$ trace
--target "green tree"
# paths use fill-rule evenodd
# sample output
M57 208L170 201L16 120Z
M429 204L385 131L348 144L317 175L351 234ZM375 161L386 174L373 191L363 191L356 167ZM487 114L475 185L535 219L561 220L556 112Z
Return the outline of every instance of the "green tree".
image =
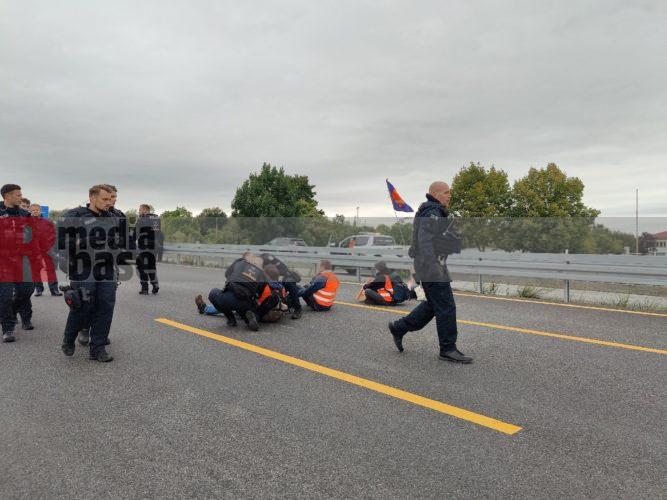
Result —
M212 207L210 208L204 208L201 213L197 215L196 219L197 219L202 236L207 237L211 232L216 233L227 223L227 215L220 207Z
M185 243L194 243L201 242L202 238L197 221L193 218L192 213L184 207L176 207L176 210L166 211L161 214L161 227L167 241Z
M647 232L645 232L640 235L639 240L639 254L646 254L653 250L656 246L656 241L655 236Z
M583 202L584 183L577 177L569 177L555 163L549 163L545 169L531 168L526 176L515 182L512 191L512 205L510 213L513 217L503 229L502 236L498 241L498 247L508 250L518 250L534 252L550 252L559 253L567 250L571 252L590 250L596 244L589 239L595 219L599 214L598 210L586 206Z
M508 216L512 203L512 194L508 177L505 171L497 169L493 166L488 170L479 163L471 162L469 166L461 168L452 182L451 191L450 209L462 217L489 217Z
M188 210L184 207L176 207L176 209L171 211L164 211L160 216L163 218L192 218L192 212Z
M515 182L512 191L512 204L511 215L517 217L573 217L594 218L601 214L598 210L585 206L582 200L583 196L584 184L579 178L569 177L555 163L549 163L545 169L539 169L531 168L526 176Z
M130 209L124 212L126 216L127 220L130 225L132 225L136 224L136 221L138 217L138 214L136 209Z
M231 206L233 210L232 215L240 217L299 217L322 216L323 212L317 209L317 203L315 196L314 185L310 185L307 176L295 175L287 175L282 167L278 168L267 163L264 163L259 173L253 173L237 190Z
M467 245L476 247L483 252L488 246L493 246L502 233L504 224L500 217L508 217L512 203L512 193L506 171L497 169L493 166L488 170L479 163L471 162L469 166L461 168L452 183L450 209L462 218L458 225L464 236Z
M324 215L323 211L317 209L314 186L310 184L307 176L286 174L283 167L279 168L264 163L259 173L252 173L237 190L231 205L233 218L241 218L240 227L246 237L256 244L263 244L276 237L294 237L304 232L307 218L321 219ZM304 238L307 244L313 243Z

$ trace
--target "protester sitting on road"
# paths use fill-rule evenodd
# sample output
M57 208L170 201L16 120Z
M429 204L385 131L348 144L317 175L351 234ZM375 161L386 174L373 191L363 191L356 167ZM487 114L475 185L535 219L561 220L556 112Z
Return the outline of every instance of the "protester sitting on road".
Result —
M371 281L363 285L363 290L366 303L381 305L396 305L410 299L410 290L399 275L388 268L385 262L381 261L375 264L376 275Z
M307 305L316 311L328 311L333 305L339 286L339 280L333 272L331 262L327 260L322 260L319 266L318 273L306 288L300 288L298 292L299 297L303 298Z
M257 314L261 322L273 323L281 320L288 308L285 302L285 289L280 281L280 273L276 265L272 264L264 265L263 271L269 280L264 287L257 301Z
M298 287L297 283L302 279L297 272L288 268L284 262L270 253L264 253L259 256L262 257L264 266L271 264L275 265L281 277L274 281L280 281L287 295L287 303L290 309L292 319L299 319L301 316L301 306L298 294Z

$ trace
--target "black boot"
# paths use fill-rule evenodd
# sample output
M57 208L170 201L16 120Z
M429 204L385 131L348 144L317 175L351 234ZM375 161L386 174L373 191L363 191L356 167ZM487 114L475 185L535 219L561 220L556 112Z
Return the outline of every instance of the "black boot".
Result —
M89 333L89 329L82 329L78 334L78 340L79 344L83 346L87 346L89 344L90 338Z
M234 313L225 313L225 316L227 320L227 326L232 327L236 327L238 324L236 319L234 315Z
M103 348L98 350L98 351L94 353L90 352L89 358L90 360L94 360L100 362L109 362L113 360L112 356L108 354L104 348Z
M301 318L302 314L302 312L301 308L297 308L299 309L294 309L292 310L291 319L292 319L296 320Z
M454 347L440 352L440 357L448 361L460 363L465 364L469 364L473 362L473 358L466 356Z
M141 289L139 293L139 294L144 295L148 295L148 283L142 282L141 285Z
M32 330L34 329L34 325L31 322L31 320L27 320L22 322L22 329L25 330Z
M151 283L152 287L152 294L158 294L159 290L159 285L157 281Z
M63 337L63 341L61 345L61 348L65 356L69 356L68 357L73 355L75 351L75 344L70 344L66 343L65 339Z
M393 322L388 322L388 328L393 338L393 340L399 352L403 352L404 350L402 342L402 338L406 334L400 333Z
M256 316L253 311L248 310L250 311L246 311L245 316L246 321L250 330L254 331L258 331L259 329L259 324Z

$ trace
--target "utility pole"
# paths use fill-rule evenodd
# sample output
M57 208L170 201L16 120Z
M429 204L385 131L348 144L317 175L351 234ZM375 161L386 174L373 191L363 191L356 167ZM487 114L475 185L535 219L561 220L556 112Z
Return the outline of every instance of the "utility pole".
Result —
M636 190L636 253L638 256L639 252L639 231L638 210L638 187Z

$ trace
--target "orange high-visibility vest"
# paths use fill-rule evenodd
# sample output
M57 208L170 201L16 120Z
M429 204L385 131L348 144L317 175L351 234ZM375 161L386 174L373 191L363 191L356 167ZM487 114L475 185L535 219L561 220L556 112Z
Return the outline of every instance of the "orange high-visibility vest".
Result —
M385 275L385 283L384 288L378 289L377 291L383 298L387 302L393 302L393 295L394 291L393 289L393 285L389 276L390 275Z
M271 295L271 291L272 291L271 287L267 284L265 287L257 301L260 305ZM286 290L283 288L280 289L280 294L283 299L286 297Z
M339 281L335 274L331 271L324 271L319 275L327 277L326 286L313 294L316 303L323 307L330 307L333 305L339 286Z
M265 286L261 294L257 300L258 304L262 304L271 294L271 289L269 285L265 285Z

